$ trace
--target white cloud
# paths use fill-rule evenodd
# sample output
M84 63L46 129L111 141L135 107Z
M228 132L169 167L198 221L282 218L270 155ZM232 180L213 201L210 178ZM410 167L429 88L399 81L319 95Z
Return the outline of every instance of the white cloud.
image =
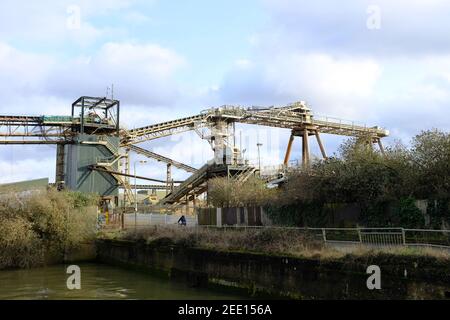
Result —
M380 0L376 1L368 0L337 1L331 0L306 1L302 0L265 0L266 8L270 12L271 22L266 28L263 33L266 40L270 38L270 42L266 44L269 48L273 46L282 47L286 50L294 48L298 50L323 50L329 53L377 55L384 55L388 56L397 55L409 56L440 52L447 52L450 48L449 42L442 40L447 38L450 25L448 14L450 10L450 2L443 0L417 0L413 1L405 0ZM376 5L381 11L381 28L374 30L367 29L367 22L369 16L366 9L371 5Z
M26 94L41 92L43 88L43 81L50 72L53 65L52 59L43 55L22 52L4 43L0 42L0 92L2 99L9 100L9 96L16 94L21 95L28 95Z
M4 160L0 160L0 183L5 183L15 181L22 181L31 179L42 178L50 177L50 179L54 179L55 171L55 157L47 158L40 157L42 158L25 159L21 159L19 157L10 161Z
M93 56L83 59L78 59L60 64L48 81L47 91L57 95L76 97L82 95L103 95L107 86L114 84L115 96L129 104L138 104L150 106L159 105L170 105L179 97L178 85L174 79L174 75L185 63L183 58L173 51L155 44L111 43L105 43Z
M160 77L168 77L179 67L184 64L184 59L170 49L167 49L155 44L144 44L118 43L105 43L102 47L94 59L93 63L106 70L113 67L118 69L122 68L133 72L155 73Z
M137 11L131 11L124 16L124 20L128 23L131 23L137 25L146 24L144 23L152 22L152 19L146 15L141 13Z
M445 41L450 25L448 18L450 3L442 0L430 1L421 0L409 1L362 1L358 0L342 2L327 0L308 2L300 0L265 0L269 18L265 27L251 36L252 54L247 55L251 64L236 63L225 77L220 87L220 100L224 102L264 105L284 104L297 100L305 100L313 107L313 112L357 121L363 123L388 127L396 137L410 137L423 129L434 127L448 130L450 124L446 116L450 102L450 45ZM381 30L369 30L366 25L368 16L367 9L369 5L378 5L381 10Z
M49 0L34 1L20 0L1 0L0 5L0 41L12 42L17 41L23 42L30 46L32 45L45 48L52 48L57 47L64 51L68 46L87 47L105 39L115 39L128 33L127 24L141 24L149 20L145 15L140 13L137 8L151 8L156 0L141 1L137 0L61 0L57 1ZM75 29L73 24L74 18L77 22ZM123 23L118 23L119 18Z
M0 108L4 112L22 112L25 108L28 113L55 111L56 105L60 103L68 103L83 95L89 95L100 96L106 94L107 87L114 83L116 97L120 97L126 104L145 105L147 110L149 106L166 105L172 105L179 95L179 87L174 77L176 72L185 64L184 58L173 51L155 44L105 43L93 56L79 56L73 59L66 59L56 58L49 55L30 53L15 48L5 43L0 42L0 92L4 103Z
M235 65L239 68L246 69L244 68L249 68L251 65L251 61L247 59L239 59L235 61Z
M313 54L289 53L282 52L271 56L264 56L255 64L238 64L237 68L230 73L225 80L222 90L223 99L244 102L248 104L260 104L287 103L299 100L306 100L317 106L320 112L327 112L345 117L355 116L360 112L359 103L368 99L372 96L375 85L381 75L381 69L377 62L371 59L340 59L324 54Z

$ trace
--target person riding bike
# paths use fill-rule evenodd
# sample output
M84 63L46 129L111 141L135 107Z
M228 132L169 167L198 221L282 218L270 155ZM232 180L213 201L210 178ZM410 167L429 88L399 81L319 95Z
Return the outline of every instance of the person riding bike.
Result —
M186 226L186 219L184 215L183 215L179 218L178 223L179 225Z

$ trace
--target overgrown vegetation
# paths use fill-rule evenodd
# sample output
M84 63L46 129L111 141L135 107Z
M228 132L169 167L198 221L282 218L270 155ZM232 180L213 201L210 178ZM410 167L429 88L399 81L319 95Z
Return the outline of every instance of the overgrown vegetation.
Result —
M399 142L387 148L383 154L372 146L370 139L363 137L350 139L342 145L334 156L327 159L315 161L309 169L295 171L288 176L287 182L279 191L267 189L261 181L254 179L243 184L223 179L215 179L210 185L209 200L212 205L223 207L262 205L275 223L284 225L321 227L328 226L334 209L345 204L355 204L360 212L357 225L380 227L396 226L419 228L426 226L424 215L416 206L416 200L427 200L430 222L427 227L440 228L448 226L450 222L450 134L436 130L429 130L421 133L413 138L409 148Z
M238 181L219 177L209 180L208 200L211 205L218 207L229 207L267 205L276 197L277 191L276 189L268 189L263 181L255 177L249 179L243 183Z
M120 234L116 234L112 237L116 238L137 241L144 241L155 244L176 245L187 247L197 247L231 251L256 252L268 254L286 254L295 255L312 256L326 253L328 255L340 255L340 253L332 249L328 250L324 247L323 243L315 240L312 234L302 232L298 230L278 229L252 229L242 230L214 228L194 228L162 226L155 226L136 231L132 230Z
M268 255L284 255L320 259L338 259L349 255L345 250L341 251L324 245L322 241L317 239L317 234L294 229L269 229L238 229L206 228L192 228L154 225L154 226L136 231L132 230L112 233L108 231L100 236L104 239L143 241L148 244L160 246L175 245L190 248L202 248L218 250L257 253ZM407 247L375 249L370 249L365 246L351 252L351 256L358 257L373 257L380 254L384 254L400 256L415 256L420 257L431 256L448 261L449 257L447 253L426 248L414 248Z
M399 143L386 149L384 154L376 150L364 139L352 139L341 146L337 155L326 160L315 162L309 170L302 170L291 175L285 187L286 196L279 199L274 216L285 217L289 212L286 208L293 207L299 210L292 210L294 215L308 216L308 208L315 207L317 216L323 213L325 204L340 203L354 203L359 206L361 213L359 223L365 226L398 226L416 228L425 226L424 216L415 205L415 199L427 200L433 227L440 228L450 222L450 134L435 130L423 132L414 137L410 149ZM320 223L315 226L324 226Z
M92 207L98 204L97 196L68 191L60 192L50 188L47 192L36 193L25 196L14 194L1 196L0 203L0 268L17 267L28 267L42 264L48 259L62 259L67 251L77 248L81 244L95 237L96 214Z

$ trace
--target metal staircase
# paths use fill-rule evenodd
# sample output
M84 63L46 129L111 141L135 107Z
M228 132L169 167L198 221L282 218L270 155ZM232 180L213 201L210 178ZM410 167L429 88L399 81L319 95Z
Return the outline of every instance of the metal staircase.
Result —
M205 184L207 180L208 176L208 170L210 166L208 163L203 166L194 173L191 176L178 186L174 187L173 191L160 201L160 204L173 204L179 201L193 193L200 194L206 191L207 186Z
M108 136L101 136L96 144L99 144L105 147L112 155L109 157L103 158L98 160L95 167L98 168L103 169L102 171L107 173L111 175L117 182L120 187L124 190L124 198L126 202L131 203L135 202L135 196L130 185L128 177L122 175L117 172L119 165L120 160L127 156L119 154L119 148L115 146L115 144L112 139Z
M232 179L238 182L242 183L246 181L257 172L257 169L256 168L251 166L245 165L242 171L238 171L235 175L232 176Z
M160 204L174 204L183 201L188 197L203 194L207 189L207 181L213 177L224 176L244 184L257 170L256 168L247 165L241 166L216 165L209 162L199 169L185 181L178 186L174 188L174 190L161 200Z

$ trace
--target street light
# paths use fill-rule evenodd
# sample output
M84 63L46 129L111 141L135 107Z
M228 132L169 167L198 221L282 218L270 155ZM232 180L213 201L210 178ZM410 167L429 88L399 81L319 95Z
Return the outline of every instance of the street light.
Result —
M136 167L136 163L138 162L142 164L148 163L147 162L147 160L135 160L134 163L134 175L135 193L135 231L137 227L137 215L138 207L137 190L137 180Z
M258 159L259 173L261 176L261 165L260 152L260 148L263 144L258 142L257 144L258 152Z

